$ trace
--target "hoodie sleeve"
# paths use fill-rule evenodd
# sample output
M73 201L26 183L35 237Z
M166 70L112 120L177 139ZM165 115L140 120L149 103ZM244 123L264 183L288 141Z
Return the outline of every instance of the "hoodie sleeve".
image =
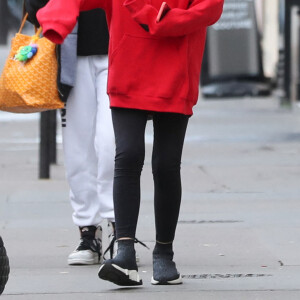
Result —
M107 9L107 3L111 1L109 0L50 0L47 5L38 11L37 15L37 19L43 29L43 35L47 38L53 42L57 44L62 44L67 35L71 33L77 22L80 11L90 10L96 8L100 8Z
M218 21L222 13L224 0L192 0L190 6L186 9L172 8L159 23L156 23L156 18L159 11L150 4L146 4L145 0L125 0L124 5L130 12L135 21L142 25L146 25L149 29L149 33L158 36L178 36L187 35L199 30L204 27L210 26L211 25Z

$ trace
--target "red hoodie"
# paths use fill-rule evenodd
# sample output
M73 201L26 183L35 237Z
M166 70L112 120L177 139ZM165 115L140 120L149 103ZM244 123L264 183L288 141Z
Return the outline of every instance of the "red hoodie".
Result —
M108 90L111 107L118 107L139 109L152 111L182 113L188 115L192 115L192 107L197 103L201 64L205 42L207 26L214 24L219 18L222 12L224 0L167 0L170 10L158 24L155 20L163 0L50 0L48 4L38 12L37 17L39 22L43 28L44 35L55 43L62 43L64 39L72 30L76 23L80 11L99 7L105 9L110 32L109 61Z

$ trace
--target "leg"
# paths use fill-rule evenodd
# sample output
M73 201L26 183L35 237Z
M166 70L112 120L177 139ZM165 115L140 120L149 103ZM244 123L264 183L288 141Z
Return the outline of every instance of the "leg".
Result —
M115 159L115 140L112 121L111 111L109 105L109 99L106 92L107 80L108 57L104 55L92 57L93 61L94 70L96 78L95 80L97 100L96 132L95 137L95 147L98 160L97 185L99 204L100 208L99 210L101 218L114 222L113 191L114 157Z
M97 103L96 99L94 79L94 74L90 67L90 58L86 57L78 57L76 83L68 99L64 116L66 122L62 128L64 157L67 180L70 187L70 200L73 210L73 220L75 224L80 227L81 240L80 244L75 251L71 253L68 259L68 264L88 264L99 263L99 257L101 254L101 241L102 233L101 228L96 229L96 227L101 221L100 213L101 207L98 199L97 188L97 158L94 144L95 136ZM96 247L92 244L95 240Z
M152 159L152 166L155 189L154 201L155 209L156 235L157 242L165 243L173 242L179 214L181 199L181 180L180 169L182 153L186 129L188 122L188 116L177 114L167 114L161 113L154 115L153 119L154 129L154 141Z
M143 111L128 109L120 109L112 108L112 115L116 141L116 151L114 181L114 201L116 224L116 234L118 239L118 253L116 257L107 261L101 266L98 274L101 279L108 280L118 285L124 286L141 285L142 283L139 276L135 258L134 241L139 210L140 202L140 177L144 161L145 150L144 137L145 128L147 120L147 113ZM123 241L122 238L128 238Z
M97 158L94 145L96 125L96 118L97 106L94 81L94 75L91 71L88 57L78 57L77 73L76 83L68 99L66 106L66 126L62 129L63 139L64 158L67 178L70 188L70 198L73 211L73 220L76 226L98 225L101 221L100 214L100 208L97 191Z
M147 120L147 113L144 111L129 109L117 109L113 108L112 113L116 142L115 172L114 175L114 186L113 190L116 222L116 231L117 239L124 238L124 237L135 238L137 220L138 218L140 203L140 177L143 166L145 153L145 144L144 140L145 128Z
M188 124L188 117L180 114L164 113L154 114L153 122L154 126L154 140L152 160L152 165L155 189L154 201L155 209L156 237L157 242L153 254L153 273L152 284L177 284L182 282L180 275L177 271L175 263L173 261L173 254L172 243L174 239L179 213L181 200L181 182L180 169L182 152L187 124Z
M95 147L98 164L97 173L97 188L99 207L99 214L102 219L107 219L107 230L109 245L109 251L111 258L116 255L117 247L115 240L115 223L113 200L113 179L114 169L115 147L115 139L114 135L110 105L107 93L108 55L96 55L90 57L92 71L95 75L95 83L97 103L96 125L95 142Z

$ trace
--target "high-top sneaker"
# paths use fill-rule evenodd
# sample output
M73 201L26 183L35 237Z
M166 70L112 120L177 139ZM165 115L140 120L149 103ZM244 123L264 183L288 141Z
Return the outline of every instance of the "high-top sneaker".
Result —
M3 291L8 280L10 269L9 265L9 261L1 236L0 237L0 295L1 295Z
M93 226L86 226L82 227L79 227L81 237L80 242L77 248L69 255L68 260L68 265L86 265L97 264L101 262L102 254L102 230L101 226L97 227Z
M173 260L174 252L173 254L172 243L168 244L164 244L156 243L153 253L153 276L150 282L154 285L166 285L173 284L173 285L182 283L182 279L180 274L177 270L175 262Z
M115 258L106 260L100 267L98 274L99 278L109 281L120 286L135 286L142 285L142 281L139 276L138 272L138 268L136 262L134 246L134 240L118 240L118 250L117 254Z

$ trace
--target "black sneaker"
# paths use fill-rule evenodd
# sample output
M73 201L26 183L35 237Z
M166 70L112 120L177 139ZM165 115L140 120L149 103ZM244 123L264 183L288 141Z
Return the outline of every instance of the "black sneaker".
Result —
M182 283L182 278L180 274L177 270L175 262L173 260L174 253L172 249L172 244L156 244L153 253L153 276L151 280L151 284L156 285L174 285Z
M1 295L3 291L8 280L10 269L9 265L9 261L1 236L0 237L0 295Z
M68 265L87 265L98 264L101 262L102 254L102 228L93 226L86 226L79 228L81 236L80 243L78 247L69 255L68 260Z
M115 258L107 260L101 265L98 274L99 278L105 280L109 281L117 285L122 286L137 286L142 285L142 281L138 273L138 268L136 263L136 259L134 247L134 240L122 240L118 242L118 252Z

